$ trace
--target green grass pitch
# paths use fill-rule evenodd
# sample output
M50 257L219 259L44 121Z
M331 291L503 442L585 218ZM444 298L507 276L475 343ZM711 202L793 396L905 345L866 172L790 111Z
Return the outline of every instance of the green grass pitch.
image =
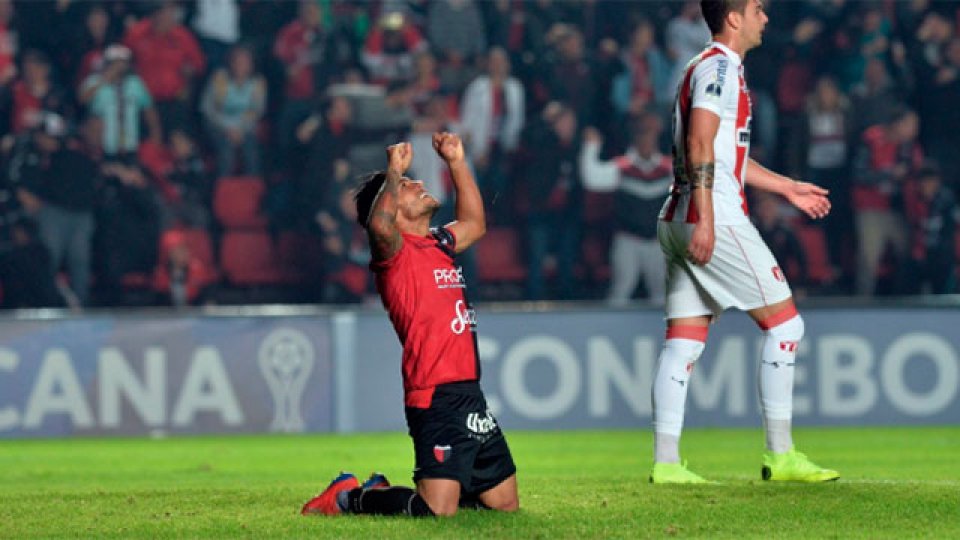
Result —
M652 437L647 431L507 432L518 465L522 511L512 515L467 510L447 520L345 516L331 518L298 516L300 506L342 468L364 476L374 469L385 472L394 484L408 483L413 452L405 434L201 437L158 439L103 439L8 441L0 442L0 538L68 537L113 538L580 538L960 538L960 427L912 428L798 429L795 435L798 446L819 463L838 469L843 477L838 482L814 485L764 483L760 479L761 430L687 430L682 447L692 469L722 484L707 486L654 486L647 483Z

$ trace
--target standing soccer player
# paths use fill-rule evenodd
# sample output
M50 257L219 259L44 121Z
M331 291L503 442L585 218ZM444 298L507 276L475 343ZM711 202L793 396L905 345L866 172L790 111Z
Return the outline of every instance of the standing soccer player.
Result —
M747 312L764 332L759 379L759 390L765 427L767 452L763 455L762 479L820 482L839 478L839 473L815 465L794 448L791 435L792 401L795 354L805 328L780 267L748 217L744 188L746 184L781 195L811 218L822 218L831 210L826 190L808 183L798 182L768 170L749 158L751 105L741 60L747 51L759 45L768 19L761 0L701 0L701 10L713 36L713 42L689 62L679 88L674 111L674 184L659 216L658 235L667 263L666 338L659 360L653 388L655 455L650 481L654 483L701 483L706 481L680 462L679 447L688 382L694 365L704 349L710 323L725 309L733 307Z
M465 158L461 138L451 133L435 133L432 146L449 167L455 191L455 221L442 227L430 228L430 220L441 204L418 182L403 176L414 156L409 142L388 147L388 170L370 175L356 193L357 220L368 232L377 287L403 348L402 370L407 424L414 444L416 489L393 486L381 474L374 474L362 486L352 474L342 472L324 492L303 505L302 514L361 514L454 515L461 504L514 512L519 507L514 463L502 432L487 405L479 384L480 362L477 349L475 312L467 299L462 269L454 264L454 256L469 247L485 233L485 217L481 195Z

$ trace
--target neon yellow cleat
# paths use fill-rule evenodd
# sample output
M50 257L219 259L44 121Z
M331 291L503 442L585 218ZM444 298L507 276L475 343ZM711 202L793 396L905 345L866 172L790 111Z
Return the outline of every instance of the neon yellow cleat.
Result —
M686 467L686 463L654 463L649 479L650 483L659 484L708 484L713 483L690 471Z
M840 476L837 471L823 468L809 460L807 456L793 448L791 450L783 453L765 452L763 456L762 480L808 482L820 482L837 480Z

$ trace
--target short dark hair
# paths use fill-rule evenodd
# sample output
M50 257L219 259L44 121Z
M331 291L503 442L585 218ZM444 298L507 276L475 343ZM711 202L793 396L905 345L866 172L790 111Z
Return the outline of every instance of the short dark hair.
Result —
M381 171L383 170L370 173L360 179L359 184L354 193L354 200L356 204L357 216L357 220L360 225L366 228L370 213L375 200L383 185L386 179L386 171Z
M722 32L724 25L724 20L728 13L735 11L742 13L746 5L748 0L700 0L701 13L710 30L711 34L716 35Z

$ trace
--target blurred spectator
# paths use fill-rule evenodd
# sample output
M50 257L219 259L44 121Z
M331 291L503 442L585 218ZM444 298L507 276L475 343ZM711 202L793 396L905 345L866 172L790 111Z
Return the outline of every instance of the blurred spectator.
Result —
M323 209L339 203L333 193L335 186L346 182L350 175L351 168L348 160L350 148L359 142L358 134L353 125L353 113L350 101L346 97L338 96L324 101L319 111L304 121L298 128L297 136L300 142L305 145L308 160L303 172L294 186L295 204L302 223L306 224L308 229L314 231L320 225L319 212Z
M90 280L91 260L91 240L94 228L93 210L96 199L95 189L98 176L97 163L86 155L67 145L66 128L63 118L51 113L44 113L38 128L32 133L32 144L23 148L25 154L15 156L13 164L20 169L12 172L19 184L17 195L23 208L36 219L39 226L39 236L49 252L52 269L56 272L65 261L71 287L81 304L87 303Z
M430 51L424 51L417 55L415 61L415 72L413 78L405 88L406 98L412 107L415 114L420 115L424 114L428 105L433 98L441 92L441 80L437 73L437 64L436 59Z
M363 50L362 59L372 82L386 86L392 82L409 80L413 72L415 55L429 49L429 45L403 11L395 10L384 12L368 35Z
M614 81L611 99L618 115L637 117L641 112L649 107L655 107L659 110L667 110L672 102L674 89L669 86L672 67L666 57L656 44L654 26L649 20L643 19L632 32L628 47L623 50L620 59L625 69Z
M666 29L665 46L668 58L673 63L673 74L668 88L678 88L687 64L694 56L698 54L711 39L710 32L700 13L699 2L695 0L686 0L677 16L670 20Z
M903 262L907 254L908 236L903 214L902 193L904 183L915 177L923 161L923 153L917 140L918 124L917 114L908 109L900 109L888 123L871 127L864 132L854 165L852 200L856 218L858 258L856 293L865 296L874 294L882 257L889 243L897 260Z
M474 61L485 53L487 45L483 18L474 0L438 0L431 3L428 14L427 29L429 41L432 48L437 51L441 63L440 71L444 86L459 95L476 73L473 67Z
M937 159L941 165L943 178L954 187L960 187L960 129L960 108L957 103L960 98L960 37L955 37L945 44L941 61L935 66L919 66L921 72L919 93L923 99L919 101L923 124L923 139L929 153Z
M105 7L100 4L91 4L84 17L84 24L78 33L74 36L68 52L71 56L70 65L66 80L74 89L79 89L88 76L102 68L104 64L104 53L109 44L117 37L112 30L109 15Z
M153 272L157 262L159 239L159 208L147 174L138 164L126 164L119 162L111 162L101 165L101 188L98 194L96 219L97 223L94 242L95 266L100 299L104 305L121 305L124 299L123 276L132 273L148 274Z
M957 263L958 255L955 239L957 222L960 212L953 190L944 185L940 170L937 164L927 161L918 173L916 181L909 184L906 194L907 214L911 229L911 248L909 270L905 273L910 277L905 281L906 289L907 294L949 294L957 292L958 267Z
M160 291L165 303L174 307L183 307L203 300L205 288L211 284L213 279L213 269L209 268L203 260L191 251L185 236L180 230L171 230L164 234L160 249L161 257L154 278L155 287Z
M168 147L147 143L142 145L139 153L140 163L152 175L164 203L161 207L161 224L164 229L181 227L192 228L207 228L210 224L210 214L212 183L199 150L198 144L187 131L176 129L170 133Z
M559 25L551 31L551 40L556 50L556 60L546 66L545 78L547 98L566 103L572 108L577 117L577 121L586 124L591 124L596 121L597 90L598 78L593 64L588 61L581 32L570 25Z
M195 36L180 21L180 12L177 2L170 0L164 0L156 10L147 18L134 24L127 29L123 42L132 52L137 72L145 84L156 105L164 130L169 131L176 127L189 129L194 119L190 112L193 81L204 74L205 60Z
M65 112L65 97L63 91L53 83L51 72L51 65L48 56L39 50L29 50L24 53L22 60L22 78L15 82L12 88L12 108L11 131L17 134L36 127L41 119L42 111L56 112L61 114Z
M552 103L545 108L541 120L530 127L524 144L527 156L524 170L515 178L522 179L529 205L526 215L529 262L527 288L527 299L540 300L546 297L545 281L548 266L556 272L555 299L572 299L578 295L574 282L574 267L577 260L580 241L581 215L581 186L578 163L578 122L576 113L568 106ZM548 257L553 252L554 258Z
M466 89L461 108L462 128L467 154L477 172L478 183L485 197L486 203L495 220L502 224L512 219L513 207L512 187L509 183L509 164L518 146L525 119L525 99L523 84L510 74L511 65L505 49L493 47L487 56L486 69L487 73L476 78Z
M673 159L661 153L659 146L663 125L658 113L648 112L637 119L633 132L633 143L625 154L605 162L599 160L602 141L599 132L592 128L586 130L580 156L581 177L586 189L601 192L614 192L615 233L610 254L612 276L607 301L615 305L623 305L629 301L642 278L650 301L661 306L665 301L665 267L657 234L657 215L673 180Z
M131 51L123 45L112 45L105 50L103 59L104 63L102 71L91 75L82 84L79 102L87 104L90 115L98 119L102 125L102 149L109 159L126 159L136 153L140 143L141 113L148 127L150 138L155 141L159 141L161 137L161 127L158 112L154 107L152 98L140 77L130 71Z
M202 97L201 108L217 152L217 172L220 177L235 173L235 158L238 150L243 153L243 166L240 170L243 174L258 175L262 174L257 131L258 124L265 111L267 86L263 77L256 73L252 51L241 45L231 49L227 67L216 71L209 81Z
M296 127L310 114L316 97L320 96L337 74L341 59L338 52L340 46L335 35L323 30L323 11L315 0L301 0L298 5L298 17L281 29L273 46L273 52L283 65L286 77L284 100L276 128L281 160L296 173L299 169L299 160L294 156Z
M852 113L849 101L831 77L821 77L817 82L813 92L807 97L801 142L801 148L805 157L805 172L803 176L806 180L825 188L830 191L831 211L824 219L813 223L822 224L829 248L830 259L835 271L835 275L844 287L852 286L853 261L848 255L853 244L853 223L850 199L851 184L849 177L850 144L853 139Z
M469 62L483 54L487 48L484 21L474 0L434 0L430 5L428 13L427 32L430 44L440 54L442 62L453 63Z
M14 5L12 0L0 0L0 126L11 126L10 111L12 97L11 93L12 85L18 74L16 59L19 49L18 35L14 24Z
M210 69L220 68L226 63L228 51L239 41L239 8L236 0L197 0L195 13L193 18L192 25L208 63Z
M893 114L903 106L903 96L901 91L894 83L883 60L874 58L868 61L865 68L863 81L852 89L851 94L854 116L854 133L858 135L871 126L888 122Z
M757 195L753 206L756 226L762 237L766 242L780 266L773 271L782 273L795 289L795 294L802 296L804 287L806 283L806 255L800 242L783 213L784 205L778 197L761 191Z
M37 227L31 220L21 220L11 225L11 244L0 253L0 283L3 289L1 306L6 309L62 307L64 303L55 283L55 272L48 250L38 239Z

